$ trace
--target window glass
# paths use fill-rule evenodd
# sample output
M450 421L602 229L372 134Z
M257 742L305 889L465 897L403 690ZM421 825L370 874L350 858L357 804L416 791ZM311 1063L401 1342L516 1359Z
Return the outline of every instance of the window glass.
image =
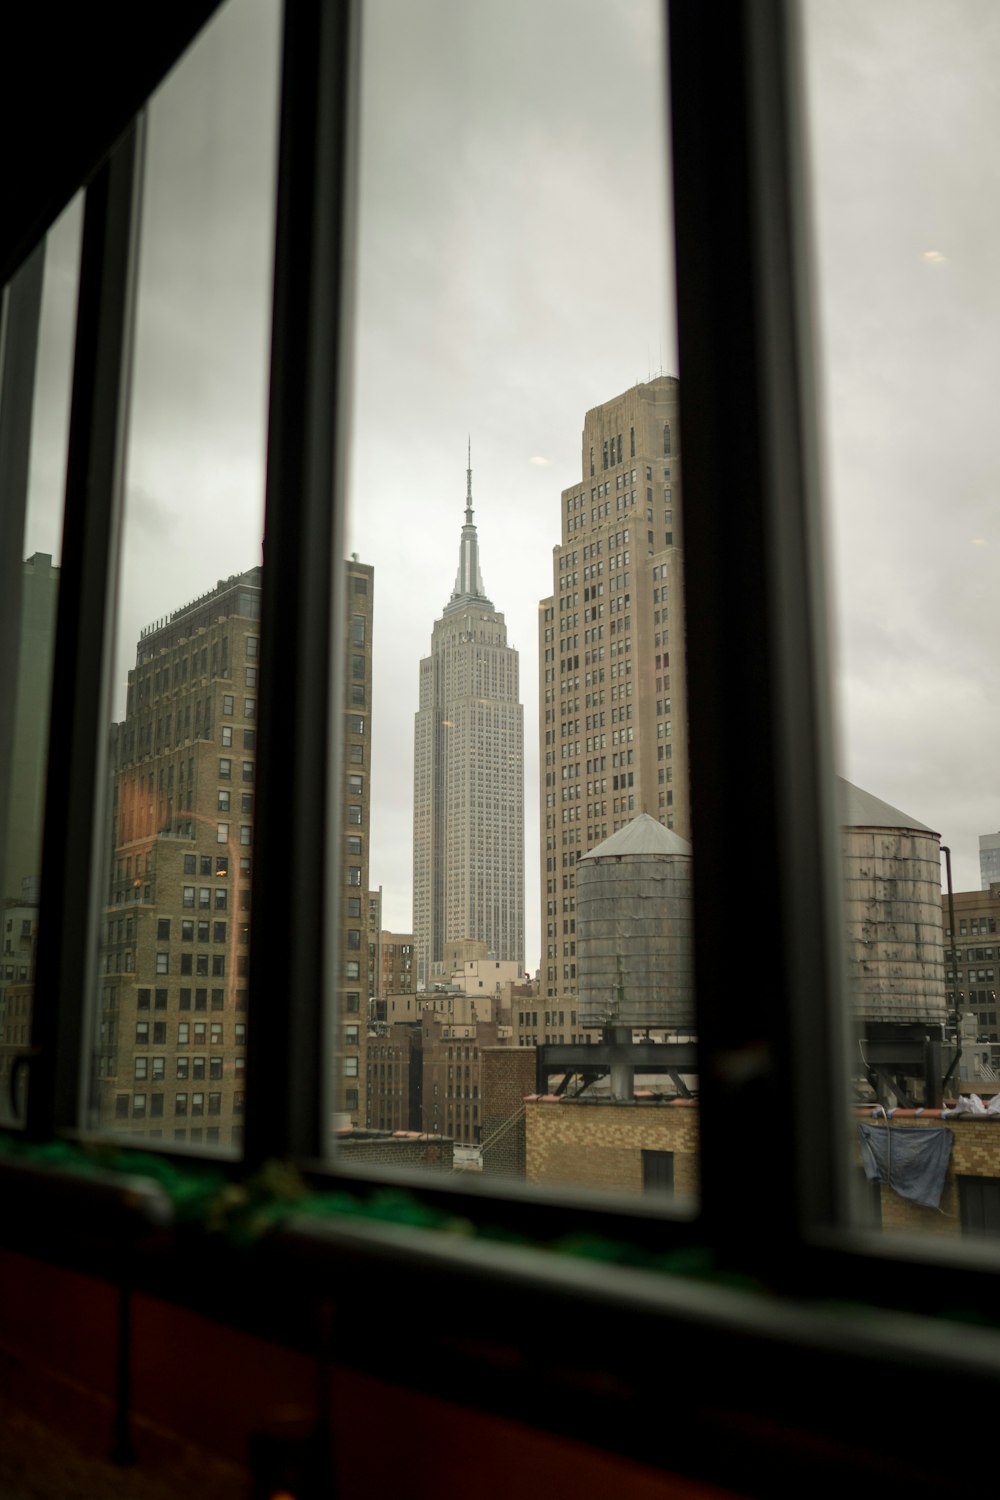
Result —
M12 647L5 649L0 681L4 707L0 714L0 876L3 882L3 919L0 934L0 1123L15 1123L10 1101L11 1067L30 1045L52 667L61 557L62 522L83 198L77 196L53 226L39 250L3 295L0 341L0 368L34 368L34 383L30 391L0 385L0 426L5 465L1 478L9 544L18 544L0 563L0 627ZM23 1115L23 1092L18 1100L18 1118Z
M375 0L366 6L361 88L359 274L346 601L341 627L342 737L337 815L348 829L340 881L331 1109L341 1163L363 1163L373 1141L407 1129L427 1138L397 1151L400 1161L628 1193L665 1192L666 1173L643 1172L643 1151L671 1153L670 1193L690 1205L697 1175L691 955L679 424L663 108L665 41L657 3L486 3L458 10L436 0L405 6ZM637 840L636 864L583 859L619 834ZM381 459L390 443L414 455L405 491L392 481ZM385 405L386 384L402 378L411 396L403 410ZM655 887L670 868L670 902L641 899ZM349 915L361 886L365 929Z
M822 366L825 517L830 540L841 787L846 995L850 1021L851 1166L876 1184L877 1213L858 1202L859 1222L880 1222L884 1231L995 1232L989 1196L1000 1173L1000 1145L985 1115L940 1115L942 1103L987 1110L1000 1091L1000 1041L992 954L975 946L1000 915L1000 813L994 752L1000 705L992 689L997 531L991 418L1000 366L1000 303L993 266L1000 222L992 143L1000 126L1000 15L974 2L943 8L922 0L892 0L872 8L855 0L808 0L803 9ZM902 1175L916 1159L923 1164L926 1197L913 1198Z
M186 1046L188 1023L173 1019L191 1004L190 978L210 974L209 954L154 952L157 916L170 920L182 943L191 943L195 887L182 881L196 870L204 881L196 905L204 912L250 890L234 852L250 831L217 817L231 808L232 761L218 750L241 740L255 701L243 697L260 635L261 552L274 220L280 6L268 0L222 6L150 101L147 122L116 652L113 745L113 817L102 900L109 918L127 912L134 922L132 941L101 942L96 1034L99 1040L113 1000L127 1038L139 988L160 972L166 979L166 1075L180 1076L175 1046ZM107 1045L95 1070L88 1124L122 1129L116 1099L133 1087L129 1049ZM235 1138L232 1077L223 1077L218 1101L227 1145ZM210 972L224 982L224 1012L236 1011L235 971L215 954ZM188 1095L166 1097L165 1138L177 1138L170 1117L188 1113ZM131 1109L125 1129L147 1134L144 1114ZM141 862L143 882L125 878L129 860ZM207 1008L207 990L195 990L195 1010ZM203 1113L203 1095L190 1096L190 1113Z

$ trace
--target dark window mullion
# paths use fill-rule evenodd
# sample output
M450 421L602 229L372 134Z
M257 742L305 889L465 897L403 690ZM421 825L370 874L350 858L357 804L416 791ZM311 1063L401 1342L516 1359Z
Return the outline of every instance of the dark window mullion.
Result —
M829 915L833 903L832 794L820 569L815 534L809 525L811 388L803 338L801 188L792 179L789 10L782 0L678 0L669 6L680 368L685 469L686 591L691 629L687 638L694 864L703 1224L712 1241L735 1258L792 1244L807 1222L831 1222L837 1209L841 1111L831 1068L837 999ZM744 1171L734 1159L733 1128L787 1117L793 1123L784 1170ZM752 1000L716 960L720 923L735 950L754 955L763 980Z
M140 117L117 145L86 190L67 464L65 515L55 653L32 1041L38 1053L31 1064L27 1128L37 1139L79 1124L82 1089L91 1052L85 1029L86 982L95 971L98 916L105 897L103 870L112 640L134 296L143 131Z
M353 104L357 71L352 45L356 34L354 6L329 0L288 0L285 15L262 602L260 695L252 930L268 938L252 948L247 1065L246 1156L253 1163L274 1155L318 1156L324 1144L326 1046L324 1005L326 945L336 941L327 896L327 808L330 779L331 618L340 621L342 524L334 503L349 407L343 375L343 320L350 307L339 283L351 218L348 202Z

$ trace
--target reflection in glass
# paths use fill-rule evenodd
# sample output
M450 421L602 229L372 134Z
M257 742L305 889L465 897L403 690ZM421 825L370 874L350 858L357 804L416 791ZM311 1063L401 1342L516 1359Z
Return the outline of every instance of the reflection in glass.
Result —
M661 8L638 0L616 5L366 5L362 70L359 276L350 547L371 568L378 599L369 658L347 661L340 827L346 906L338 988L337 1118L340 1161L478 1171L588 1188L694 1198L697 1169L680 483L679 381L659 368L673 362Z
M82 212L79 195L66 209L6 293L4 367L19 382L33 365L35 379L17 392L6 382L0 419L4 460L2 507L5 528L17 528L17 539L5 530L3 621L11 643L4 651L4 710L0 715L0 871L3 881L3 907L0 931L0 1121L15 1123L11 1097L12 1067L30 1046L53 656L54 649ZM22 1092L15 1116L24 1115ZM12 460L17 449L23 462Z
M280 14L277 5L261 2L224 6L150 102L148 113L115 673L117 721L111 731L112 813L104 911L101 920L91 1074L90 1124L171 1145L237 1149L244 1114L260 625L261 555Z

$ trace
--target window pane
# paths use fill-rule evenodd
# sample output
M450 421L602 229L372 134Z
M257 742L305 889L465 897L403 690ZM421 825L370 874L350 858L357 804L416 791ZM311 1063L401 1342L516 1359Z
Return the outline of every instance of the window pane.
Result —
M665 1191L667 1172L643 1167L643 1153L671 1153L670 1192L690 1204L696 1179L695 1111L675 1101L694 1089L678 388L671 305L661 8L654 3L450 6L375 2L365 7L353 489L343 626L340 935L336 1060L330 1089L342 1160L461 1167L619 1192ZM391 481L378 455L398 444L412 457L406 487ZM367 893L366 934L349 904L359 883ZM634 843L633 853L596 855L617 833ZM384 397L401 379L410 395L404 409ZM399 1129L428 1136L385 1146ZM525 1097L560 1092L559 1106Z
M268 0L223 7L149 103L117 642L117 722L113 731L113 821L102 932L91 1124L121 1128L114 1099L132 1086L129 1048L113 1048L106 1034L113 1017L128 1040L138 988L159 974L166 991L164 1040L154 1078L204 1077L204 1060L177 1055L187 1045L192 978L215 977L222 1011L231 1018L237 1007L236 933L212 937L207 919L194 932L192 912L239 908L250 887L237 850L250 838L224 816L232 806L232 745L242 743L246 662L256 658L260 626L260 574L270 319L280 7ZM236 1046L222 1051L218 1114L226 1118L222 1141L233 1141ZM164 1139L177 1139L172 1119L203 1112L203 1095L168 1094L164 1084ZM194 1011L208 1009L208 988L194 989ZM142 1135L148 1128L133 1108L127 1128ZM205 1047L205 1026L195 1022L194 1045ZM154 941L165 922L171 941ZM221 943L210 959L204 944ZM126 914L132 932L119 931Z
M856 0L808 0L804 11L819 314L822 334L827 523L831 542L841 767L846 949L846 998L853 1031L850 1059L853 1159L876 1184L876 1211L859 1198L857 1219L893 1230L995 1233L1000 1141L988 1116L941 1117L940 1102L977 1094L985 1108L1000 1090L1000 1030L997 1025L998 815L994 745L1000 714L992 684L997 532L991 414L1000 367L1000 303L993 267L1000 226L992 143L1000 124L1000 16L971 0L945 9L920 0L866 6ZM950 849L955 918L950 913L941 845ZM910 1195L915 1174L927 1195Z
M34 385L16 392L9 384L3 392L0 414L6 467L0 479L9 528L23 526L19 547L2 562L0 625L5 641L0 718L0 875L3 881L3 917L0 935L0 1123L11 1123L10 1076L14 1061L30 1044L52 668L59 583L63 507L83 199L78 194L50 230L34 264L26 267L4 295L4 330L0 364L12 372L27 359L34 359Z

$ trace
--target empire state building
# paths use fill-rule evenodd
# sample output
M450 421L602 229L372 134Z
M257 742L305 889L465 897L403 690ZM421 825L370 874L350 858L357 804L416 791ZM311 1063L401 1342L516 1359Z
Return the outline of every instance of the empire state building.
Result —
M472 938L485 942L489 956L524 963L524 863L523 710L519 700L519 657L508 643L505 620L486 595L479 565L477 532L473 520L471 454L458 571L452 596L432 629L431 652L420 663L419 708L415 717L414 776L414 930L419 984L429 984L449 942Z

